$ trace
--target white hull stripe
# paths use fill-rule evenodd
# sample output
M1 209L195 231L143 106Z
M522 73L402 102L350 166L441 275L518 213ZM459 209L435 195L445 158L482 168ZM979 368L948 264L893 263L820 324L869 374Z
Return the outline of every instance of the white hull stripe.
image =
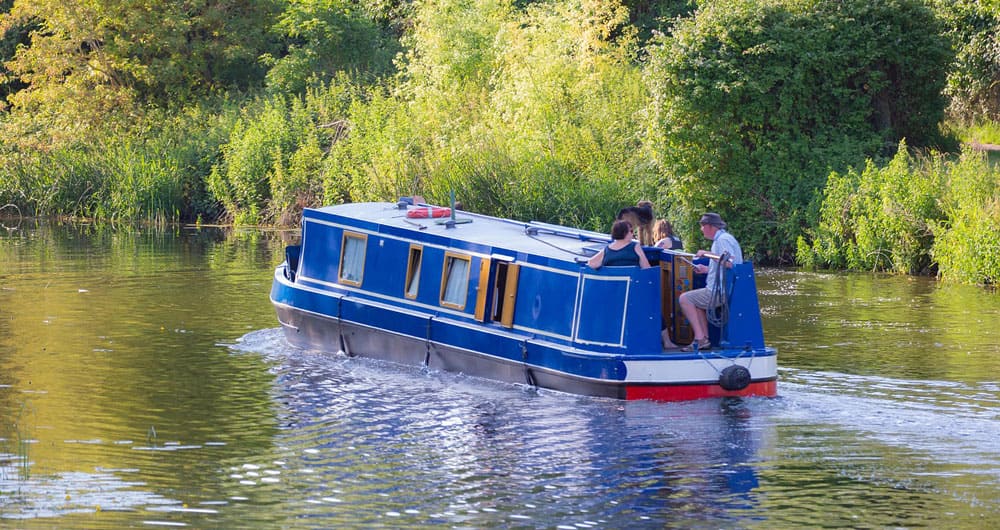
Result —
M718 379L721 371L729 366L736 364L746 367L750 370L751 378L755 380L775 378L777 374L777 356L772 355L763 357L746 357L735 359L711 358L702 359L666 360L650 360L624 361L627 368L626 383L681 383L695 381L713 381ZM706 357L710 356L712 352L706 352Z

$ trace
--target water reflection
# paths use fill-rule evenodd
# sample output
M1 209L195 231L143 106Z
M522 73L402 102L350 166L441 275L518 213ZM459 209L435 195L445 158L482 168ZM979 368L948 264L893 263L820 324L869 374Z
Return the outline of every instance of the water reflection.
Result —
M184 491L176 503L218 498L217 474L209 462L226 455L254 453L270 445L275 427L269 395L271 380L267 369L218 345L221 340L234 339L271 315L257 302L268 283L258 275L274 244L256 234L247 238L228 236L219 230L143 230L109 231L88 226L44 227L0 239L0 361L0 419L0 448L25 463L16 477L5 474L0 493L0 517L77 513L76 501L54 503L45 492L65 483L69 499L84 498L90 514L97 511L86 492L73 484L93 482L123 501L102 503L102 511L130 508L141 499L162 497L141 486L152 482L156 491Z
M782 366L918 379L964 381L994 380L1000 368L1000 328L993 323L1000 321L1000 295L979 287L937 283L933 278L872 274L788 273L771 269L758 275L767 341L778 348Z
M278 351L276 385L283 404L282 425L287 431L278 437L283 452L270 461L232 462L227 469L234 483L245 487L242 496L280 495L280 482L263 483L268 476L298 484L307 510L320 526L383 524L388 517L400 525L450 524L474 527L509 526L577 527L616 525L657 528L676 517L703 522L742 518L729 512L752 509L758 480L754 468L769 427L766 418L756 419L752 401L707 401L681 404L631 403L525 391L494 383L363 360L312 353L298 354L267 346L281 340L278 329L249 334L238 347L254 351Z

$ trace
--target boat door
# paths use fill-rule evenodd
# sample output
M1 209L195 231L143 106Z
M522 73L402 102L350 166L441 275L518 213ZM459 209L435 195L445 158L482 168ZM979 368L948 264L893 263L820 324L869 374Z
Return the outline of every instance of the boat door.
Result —
M508 328L512 327L520 265L513 263L513 258L500 255L493 255L488 259L482 259L479 289L480 293L486 295L478 297L475 318L484 322L495 321Z
M678 300L680 295L684 292L693 289L693 270L690 263L664 251L660 259L661 297L661 309L664 320L673 341L678 344L690 344L693 340L693 331L688 321L681 312Z

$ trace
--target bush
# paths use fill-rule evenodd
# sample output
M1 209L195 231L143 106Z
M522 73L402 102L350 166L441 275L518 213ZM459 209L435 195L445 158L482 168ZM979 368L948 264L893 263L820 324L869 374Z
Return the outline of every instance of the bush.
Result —
M965 124L973 123L981 120L1000 121L1000 36L1000 5L996 2L984 2L977 0L940 0L935 4L956 49L956 57L949 74L945 92L950 99L948 110L951 118Z
M808 210L816 191L822 189L827 175L892 152L897 142L904 137L919 147L938 142L938 126L945 105L941 95L951 51L934 14L919 0L784 1L730 0L704 3L693 17L678 22L672 34L653 47L646 73L652 93L649 147L666 177L665 190L693 219L704 210L718 211L733 227L749 256L783 262L794 250L792 246L814 215Z
M940 157L917 160L907 151L906 143L901 143L897 154L886 167L878 167L870 160L861 174L852 169L843 174L831 173L824 191L818 226L815 231L811 249L800 242L797 257L798 263L861 270L892 271L906 273L925 273L934 269L930 251L933 241L933 229L944 217L938 205L942 192L943 162Z
M935 238L931 252L938 265L939 274L943 279L962 282L997 285L1000 281L1000 170L995 166L989 164L982 153L966 151L956 163L948 165L944 196L941 202L946 218L935 225Z

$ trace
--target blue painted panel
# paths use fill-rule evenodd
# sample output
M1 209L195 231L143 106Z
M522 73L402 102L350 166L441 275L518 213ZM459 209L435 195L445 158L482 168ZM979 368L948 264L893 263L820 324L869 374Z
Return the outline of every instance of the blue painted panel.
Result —
M625 345L632 353L651 352L662 352L661 334L662 318L660 279L660 269L655 267L643 270L639 269L634 272L627 303L627 308L625 328Z
M578 276L556 273L531 267L522 266L520 270L514 316L514 325L549 331L567 338L571 337Z
M595 272L601 276L584 278L577 337L580 341L622 344L626 298L631 280L628 276L620 276L626 272L620 267L604 267ZM588 275L594 275L595 271L588 271ZM638 270L634 266L627 268Z
M528 363L535 366L541 366L585 377L615 380L623 380L626 375L626 369L622 357L613 355L605 356L581 355L566 351L543 343L528 341L527 345L528 353Z
M302 229L302 250L300 274L307 277L328 282L337 282L342 231L337 228L313 222L304 222Z
M730 318L724 334L731 346L741 348L748 344L753 348L764 348L764 339L755 279L752 264L748 262L733 266L730 272L733 279L729 310Z
M417 300L422 303L433 306L439 306L441 285L441 277L445 251L441 249L424 246Z
M485 273L489 279L489 270L482 270L483 258L473 257L471 261L471 265L469 287L468 302L466 306L466 311L470 316L474 316L475 310L480 296L485 297L489 297L490 282L486 283L485 292L479 292L480 279ZM489 306L484 306L487 312Z
M471 324L467 326L459 326L448 320L434 319L431 326L431 336L433 341L447 344L452 346L485 353L517 362L520 362L523 357L520 344L522 339L506 338L485 333L483 324Z
M388 295L402 299L404 295L404 287L409 248L408 242L382 236L378 234L373 234L368 236L366 253L363 288L367 291Z
M339 300L342 295L334 293L320 293L288 287L274 281L271 297L275 302L293 306L298 309L333 317L337 317L339 313Z
M486 254L487 256L492 251L492 247L482 244L464 241L456 239L452 239L447 242L448 245L457 250L472 253Z
M426 338L428 334L428 316L401 312L391 307L382 307L368 303L362 299L351 297L345 297L341 306L341 317L345 320L418 338Z
M625 349L633 354L661 353L660 331L662 323L660 300L660 281L658 268L641 269L634 267L607 267L596 271L586 271L589 277L585 280L577 334L577 338L582 342L594 342L622 344Z

